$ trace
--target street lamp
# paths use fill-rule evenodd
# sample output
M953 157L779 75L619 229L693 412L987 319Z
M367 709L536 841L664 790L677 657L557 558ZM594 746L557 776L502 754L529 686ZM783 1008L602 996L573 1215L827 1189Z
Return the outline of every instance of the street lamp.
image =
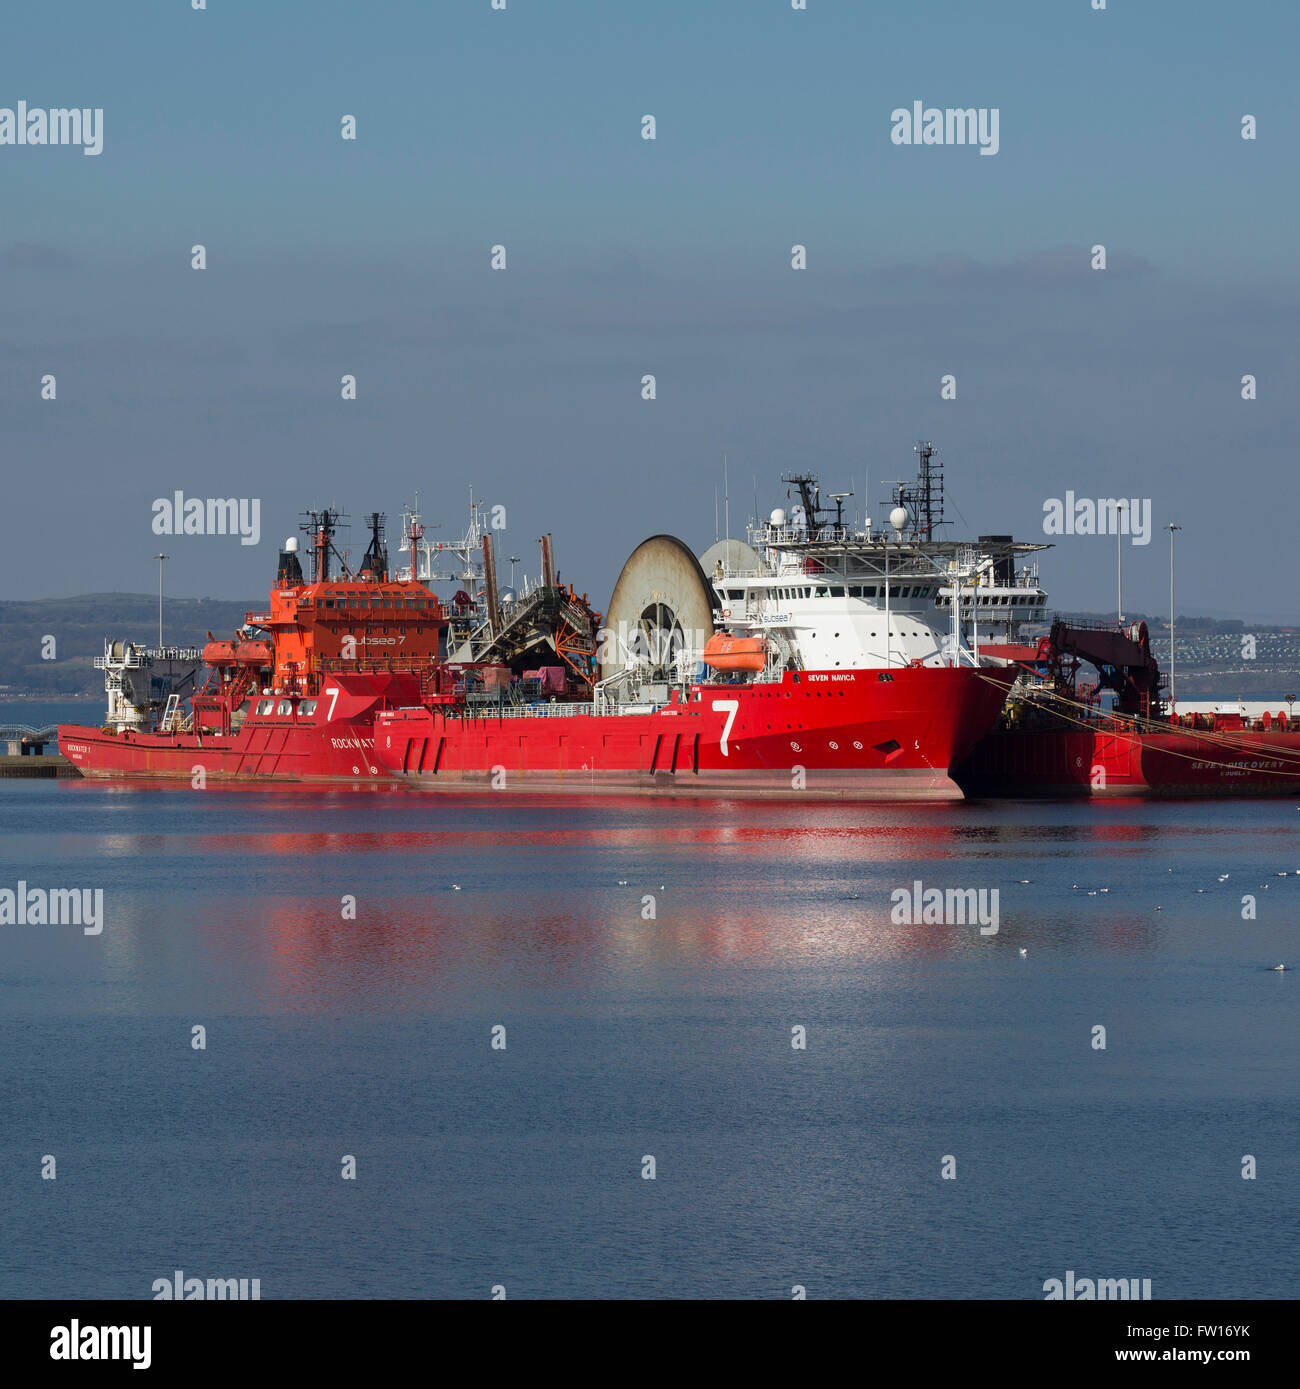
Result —
M155 556L159 563L159 596L158 619L158 645L161 650L163 643L163 563L170 557L161 553Z
M1171 716L1176 712L1175 691L1175 672L1176 666L1175 643L1174 557L1174 533L1183 528L1179 525L1170 523L1165 528L1170 532L1170 708Z
M1124 619L1122 609L1122 552L1123 528L1120 523L1120 511L1127 509L1127 503L1121 500L1115 503L1115 510L1117 542L1117 619L1118 625L1122 626Z
M509 561L511 565L511 577L510 586L512 591L515 591L515 566L520 561L520 557L514 556L510 556Z

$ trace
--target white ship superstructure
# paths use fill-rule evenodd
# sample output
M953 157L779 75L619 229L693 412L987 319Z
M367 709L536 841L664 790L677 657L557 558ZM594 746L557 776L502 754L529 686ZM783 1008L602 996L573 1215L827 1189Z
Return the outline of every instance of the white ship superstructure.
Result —
M984 536L975 544L935 539L933 530L942 520L942 480L930 469L931 448L922 444L922 474L913 488L899 485L887 525L873 531L869 521L856 529L843 524L844 493L835 494L836 518L828 520L815 476L797 473L783 479L797 489L799 501L789 513L778 507L764 523L749 526L749 543L721 541L702 557L716 597L718 626L738 636L766 639L767 667L754 678L778 679L783 670L888 669L903 666L977 665L986 662L981 645L1013 641L1021 623L1043 620L1047 599L1038 582L1037 564L1017 562L1046 545L1016 542L1009 535Z

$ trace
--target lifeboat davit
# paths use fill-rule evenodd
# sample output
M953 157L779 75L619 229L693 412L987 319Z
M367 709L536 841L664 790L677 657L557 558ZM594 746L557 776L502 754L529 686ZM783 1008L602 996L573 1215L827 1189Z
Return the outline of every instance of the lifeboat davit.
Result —
M764 637L740 637L727 633L715 633L706 643L702 655L704 664L721 671L761 672L766 666L768 646Z

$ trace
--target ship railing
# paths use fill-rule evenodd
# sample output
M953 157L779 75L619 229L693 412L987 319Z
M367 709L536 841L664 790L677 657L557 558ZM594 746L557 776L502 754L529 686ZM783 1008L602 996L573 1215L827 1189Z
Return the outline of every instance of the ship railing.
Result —
M158 647L146 647L127 643L121 657L114 657L109 650L101 657L93 657L93 667L100 670L138 669L157 661L169 661L185 663L197 663L202 655L198 649L166 646Z
M398 656L357 659L347 659L339 657L312 657L308 667L311 672L322 673L354 673L363 674L386 673L414 673L424 671L435 664L433 656L406 657Z
M595 710L590 702L568 702L540 703L517 706L508 706L505 712L511 717L555 717L594 716Z
M845 526L831 523L815 529L806 525L767 525L747 528L753 543L778 547L791 544L842 543L852 540L861 540L867 538Z
M809 570L806 560L785 564L777 568L724 569L721 576L714 574L710 580L715 584L725 584L733 580L756 579L801 582L881 582L886 575L883 561L868 568L856 568L832 567L818 558L816 570ZM890 581L904 582L909 578L932 578L951 579L951 571L944 567L938 567L927 561L910 560L895 562L891 559L888 572Z

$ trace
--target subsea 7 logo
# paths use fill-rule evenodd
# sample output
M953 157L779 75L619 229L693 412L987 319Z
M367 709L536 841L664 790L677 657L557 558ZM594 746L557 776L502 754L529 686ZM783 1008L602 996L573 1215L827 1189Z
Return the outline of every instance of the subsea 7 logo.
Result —
M711 706L714 711L726 711L727 715L722 732L720 744L720 749L723 756L729 756L728 739L732 729L739 706L739 701L734 699L728 700L713 700Z
M338 696L339 690L337 686L329 688L326 692L330 699L329 708L326 717L326 721L332 721Z

